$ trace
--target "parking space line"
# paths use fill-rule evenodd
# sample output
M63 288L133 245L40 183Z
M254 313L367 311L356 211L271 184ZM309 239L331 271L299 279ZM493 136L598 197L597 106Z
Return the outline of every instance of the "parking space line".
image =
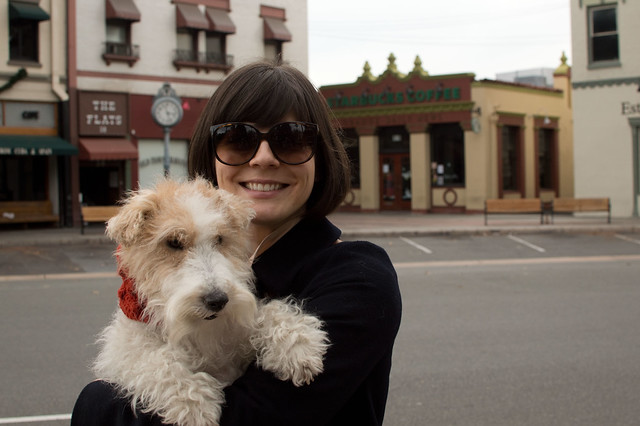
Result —
M443 261L407 262L394 262L394 268L417 268L440 267L472 267L495 266L534 265L554 264L577 263L612 262L619 262L640 261L640 255L607 255L603 256L564 257L527 258L527 259L518 258L514 259L487 259Z
M401 240L410 245L428 254L432 254L432 251L426 247L422 246L423 245L418 244L411 240L407 238L403 237L399 237Z
M615 237L624 241L625 241L640 245L640 240L638 240L628 237L624 235L619 234L615 234Z
M52 421L67 420L71 420L71 414L57 414L53 415L30 416L22 417L0 418L0 424L17 424L21 423L42 422Z
M508 235L508 238L516 242L526 246L530 248L539 252L544 253L546 250L543 248L533 244L525 240L518 237L512 235Z

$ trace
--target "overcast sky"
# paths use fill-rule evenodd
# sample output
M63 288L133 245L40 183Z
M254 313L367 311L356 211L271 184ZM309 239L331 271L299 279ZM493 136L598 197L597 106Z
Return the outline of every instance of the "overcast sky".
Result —
M389 54L394 53L399 72L406 73L412 71L416 55L420 56L423 68L431 75L474 73L477 79L494 79L497 73L538 68L557 68L563 50L571 63L570 0L445 0L308 0L309 26L309 76L316 86L354 82L361 75L366 61L370 63L374 76L386 71Z

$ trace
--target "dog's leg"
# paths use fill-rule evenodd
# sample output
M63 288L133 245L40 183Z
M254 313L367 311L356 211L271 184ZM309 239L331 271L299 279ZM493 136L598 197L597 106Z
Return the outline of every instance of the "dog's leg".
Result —
M300 307L289 301L273 300L265 304L260 304L256 331L251 338L251 342L257 352L257 365L268 371L272 371L279 380L291 380L296 387L311 383L314 377L323 371L323 358L329 345L329 341L326 332L322 330L322 323L318 318L304 313Z
M137 331L130 329L131 325L120 323L116 326L112 325L106 329L102 337L103 347L94 365L94 369L98 377L116 384L123 394L130 398L134 408L158 414L164 423L185 426L218 426L221 408L224 401L223 385L215 378L205 372L193 372L191 364L184 353L168 346L155 336L145 332L143 324L135 324Z

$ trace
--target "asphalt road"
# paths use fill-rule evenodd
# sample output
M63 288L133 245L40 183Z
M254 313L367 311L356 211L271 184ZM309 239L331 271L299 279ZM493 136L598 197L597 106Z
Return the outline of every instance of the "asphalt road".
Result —
M598 425L637 425L640 418L640 338L637 328L640 316L640 234L535 234L511 236L507 235L399 238L395 237L372 240L386 249L398 270L404 306L402 326L396 344L385 425ZM62 414L62 420L30 421L22 424L50 426L66 425L77 393L92 378L88 366L95 354L94 337L108 321L116 305L117 280L110 245L29 247L1 248L0 253L0 275L13 277L0 279L0 384L0 424L18 424L10 416L27 422L33 416Z

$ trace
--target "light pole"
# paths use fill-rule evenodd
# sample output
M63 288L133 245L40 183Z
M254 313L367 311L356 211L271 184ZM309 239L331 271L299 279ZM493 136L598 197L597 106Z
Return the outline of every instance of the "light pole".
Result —
M164 83L154 98L151 109L151 114L153 119L159 126L163 127L164 133L164 175L168 177L170 168L170 160L169 149L171 128L180 122L183 116L183 110L181 100L169 83Z

